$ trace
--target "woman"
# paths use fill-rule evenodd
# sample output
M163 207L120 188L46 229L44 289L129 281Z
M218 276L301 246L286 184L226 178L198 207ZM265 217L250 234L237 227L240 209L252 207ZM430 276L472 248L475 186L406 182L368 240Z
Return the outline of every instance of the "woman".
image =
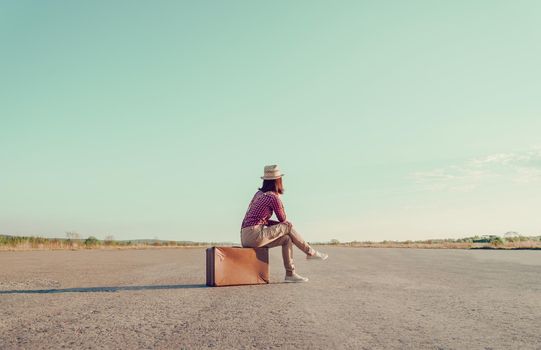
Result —
M242 246L255 248L260 247L272 248L281 245L284 265L286 271L285 282L307 282L308 278L303 277L295 273L292 256L293 255L292 244L296 246L307 255L307 259L322 260L327 259L328 255L314 250L296 231L291 223L286 220L286 215L280 196L284 192L281 173L277 165L270 165L264 167L263 185L255 194L251 201L241 226L241 238ZM278 221L273 220L269 220L274 212Z

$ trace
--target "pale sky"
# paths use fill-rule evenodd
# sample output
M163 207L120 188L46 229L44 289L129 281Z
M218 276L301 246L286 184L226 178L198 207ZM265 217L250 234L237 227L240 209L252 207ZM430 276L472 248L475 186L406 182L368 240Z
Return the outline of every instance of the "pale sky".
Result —
M0 233L64 237L66 231L78 231L83 237L112 235L117 239L153 238L179 240L239 242L240 225L249 200L260 185L264 164L279 164L286 176L283 200L288 217L308 241L393 240L457 237L515 231L526 235L541 234L541 95L541 3L537 1L272 1L192 1L0 1Z

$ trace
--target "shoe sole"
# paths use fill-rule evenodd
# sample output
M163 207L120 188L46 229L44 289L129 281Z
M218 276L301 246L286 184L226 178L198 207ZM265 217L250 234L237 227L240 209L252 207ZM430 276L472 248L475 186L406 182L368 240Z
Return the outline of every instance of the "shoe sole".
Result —
M328 256L324 258L308 258L308 257L305 259L310 260L319 260L323 261L328 259Z
M290 281L292 280L284 280L284 283L301 283L308 282L308 280Z

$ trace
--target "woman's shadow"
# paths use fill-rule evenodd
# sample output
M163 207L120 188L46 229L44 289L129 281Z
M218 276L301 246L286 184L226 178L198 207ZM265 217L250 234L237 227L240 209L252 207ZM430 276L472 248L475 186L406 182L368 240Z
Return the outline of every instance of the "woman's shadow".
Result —
M97 287L75 288L53 289L20 290L0 290L0 294L44 294L67 293L83 293L106 292L131 291L152 290L177 289L207 288L206 284L179 284L177 285L153 285L131 286L107 286Z

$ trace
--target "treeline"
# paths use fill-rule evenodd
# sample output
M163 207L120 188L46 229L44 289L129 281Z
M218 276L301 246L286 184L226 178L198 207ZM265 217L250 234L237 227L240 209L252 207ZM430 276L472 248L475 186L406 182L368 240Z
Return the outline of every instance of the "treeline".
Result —
M314 243L312 244L335 245L358 246L375 245L373 246L380 245L404 246L413 245L432 245L449 246L453 245L468 246L488 245L492 246L517 245L521 245L518 243L529 243L535 246L541 245L541 236L529 236L515 235L511 236L487 235L476 236L457 238L417 240L411 240L401 241L395 240L373 241L357 241L341 242L337 239L333 239L327 242Z
M234 244L227 242L203 242L163 240L115 240L111 235L102 240L92 236L83 239L77 232L66 232L66 238L48 238L32 236L20 236L0 235L0 250L35 249L68 249L123 248L166 247L190 247L213 246L229 246ZM396 241L390 240L378 241L357 241L341 242L337 239L333 239L327 242L311 242L311 244L356 247L393 247L416 248L477 248L481 247L512 248L541 248L541 236L506 235L502 236L494 235L477 236L458 238Z
M84 238L75 237L70 232L66 235L70 238L47 238L32 236L18 236L0 235L0 248L25 249L70 249L89 248L112 247L125 248L134 247L187 247L198 246L223 245L227 243L211 242L173 241L155 240L115 240L111 237L101 240L93 236L83 239Z

